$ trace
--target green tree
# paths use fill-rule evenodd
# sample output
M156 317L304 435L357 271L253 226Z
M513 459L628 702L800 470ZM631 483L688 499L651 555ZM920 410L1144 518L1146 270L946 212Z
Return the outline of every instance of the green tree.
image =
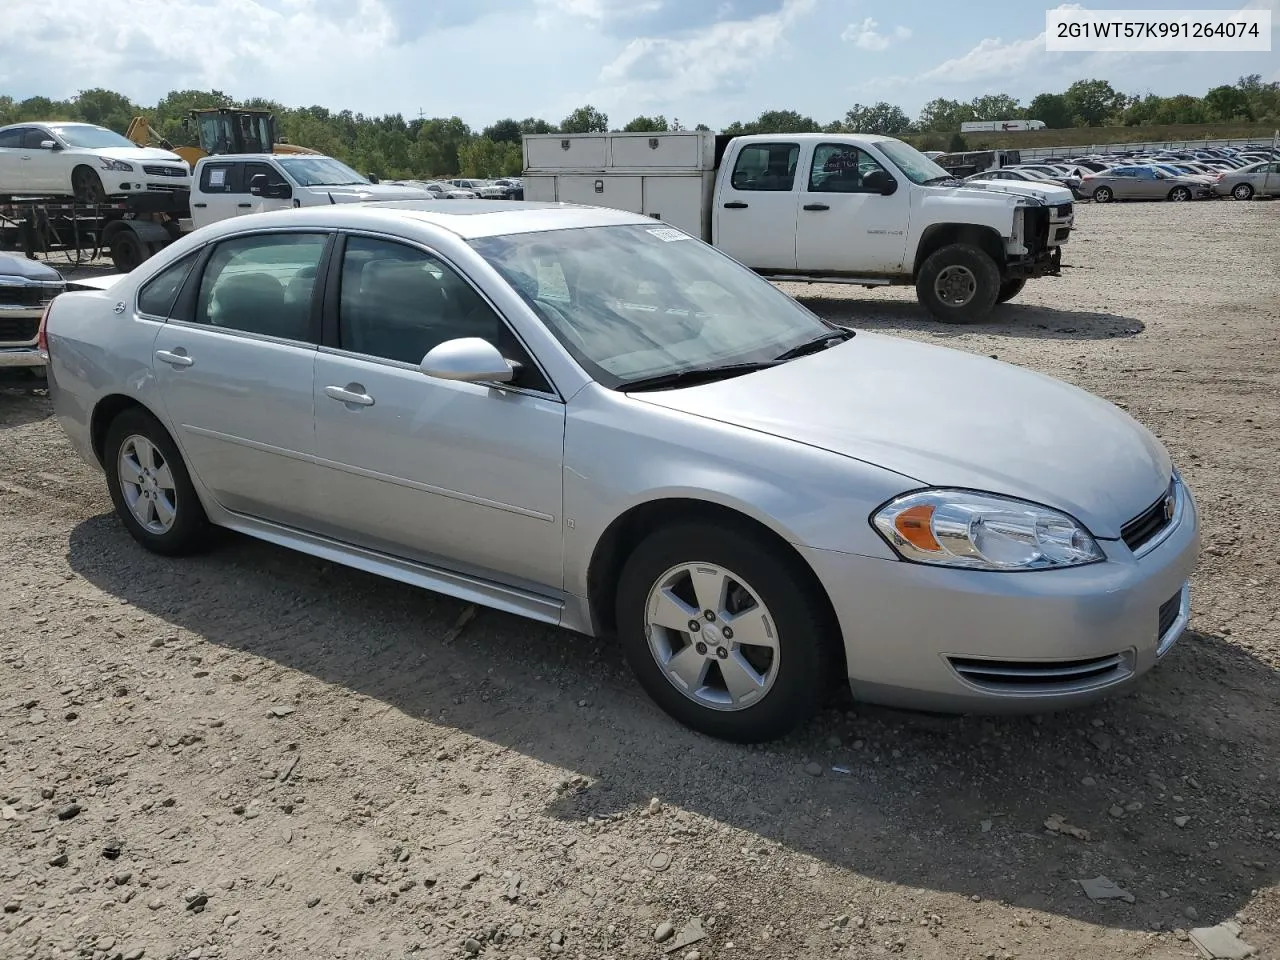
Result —
M1252 121L1254 117L1252 106L1246 93L1237 86L1222 85L1209 90L1204 97L1204 104L1206 112L1212 120L1225 121Z
M1047 129L1063 129L1071 127L1073 123L1072 114L1065 97L1061 94L1053 93L1042 93L1032 99L1025 111L1027 119L1039 120L1045 123Z
M522 132L520 122L513 119L503 119L484 129L481 135L486 138L497 143L521 143Z
M128 98L116 92L102 88L95 88L90 90L82 91L77 95L75 102L76 111L79 118L87 122L116 129L125 129L139 110Z
M519 123L521 135L540 134L545 134L558 132L557 128L553 125L544 120L535 118L527 118Z
M667 121L663 115L652 117L642 115L634 118L623 127L623 132L665 132L669 129Z
M900 107L882 101L870 106L857 103L847 111L844 119L832 125L835 129L827 128L832 132L878 134L895 136L908 132L912 125L910 120Z
M1107 80L1079 80L1072 84L1063 95L1068 109L1076 126L1102 126L1119 117L1127 104L1127 98L1115 90Z
M974 119L971 105L959 101L937 98L928 102L922 107L917 124L918 128L924 131L958 131L961 123Z
M603 133L609 130L608 116L591 105L584 105L575 110L565 118L560 127L561 131L567 133Z
M744 135L760 133L790 133L821 132L821 126L811 117L802 115L792 110L764 111L756 120L745 123L736 122L726 127L723 132L732 135Z
M971 101L970 106L976 120L992 120L1023 119L1024 111L1017 99L1005 94L995 94L976 97Z

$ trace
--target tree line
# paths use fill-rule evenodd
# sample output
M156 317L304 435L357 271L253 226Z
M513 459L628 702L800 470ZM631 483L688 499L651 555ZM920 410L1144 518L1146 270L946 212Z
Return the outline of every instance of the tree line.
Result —
M579 133L611 131L657 132L685 129L677 118L641 115L614 129L606 113L590 105L581 106L555 124L542 118L506 119L476 130L458 116L406 118L400 113L375 116L314 106L294 108L260 98L238 101L222 91L183 90L170 92L153 107L140 106L116 91L96 87L61 101L39 96L22 100L0 95L0 124L40 120L82 120L124 132L133 116L145 116L154 130L175 145L195 145L195 129L185 130L181 122L193 108L226 107L272 110L277 119L278 132L284 139L341 159L361 171L383 178L490 177L519 174L522 166L521 136L531 133ZM825 124L794 110L767 110L753 120L733 122L721 132L728 134L822 132L887 134L907 138L922 149L966 149L959 124L973 120L1037 119L1054 128L1243 122L1280 123L1280 82L1264 83L1256 73L1196 96L1128 95L1102 80L1079 80L1060 93L1041 93L1026 103L1006 94L985 95L966 101L937 98L926 103L915 119L891 103L854 104L843 117Z

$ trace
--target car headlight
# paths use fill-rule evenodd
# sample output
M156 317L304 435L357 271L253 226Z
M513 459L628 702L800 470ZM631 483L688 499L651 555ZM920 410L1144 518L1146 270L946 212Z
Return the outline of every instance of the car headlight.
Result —
M131 164L123 161L104 158L100 158L101 168L108 171L121 172L133 172L134 168Z
M958 490L935 489L902 495L879 509L870 519L881 536L906 560L934 565L993 571L1017 571L1073 567L1105 560L1105 556L1091 534L1073 518L1060 511L1026 501L995 495Z

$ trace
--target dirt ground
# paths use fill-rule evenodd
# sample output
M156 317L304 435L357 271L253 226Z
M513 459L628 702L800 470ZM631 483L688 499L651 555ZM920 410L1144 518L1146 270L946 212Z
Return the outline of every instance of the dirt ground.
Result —
M1133 694L1087 710L1027 719L933 718L838 703L800 734L762 749L727 746L679 728L646 699L608 646L443 598L237 537L197 560L170 561L142 552L111 514L102 476L73 458L39 389L14 381L0 395L0 957L7 958L529 958L868 958L1192 958L1188 930L1234 919L1259 957L1280 957L1280 536L1280 202L1082 206L1063 278L1034 283L992 324L951 330L926 321L909 292L789 288L818 310L862 326L988 354L1064 378L1123 405L1167 442L1203 509L1206 553L1195 579L1191 631ZM1094 903L1077 882L1103 876L1130 897ZM1045 829L1054 814L1088 833Z

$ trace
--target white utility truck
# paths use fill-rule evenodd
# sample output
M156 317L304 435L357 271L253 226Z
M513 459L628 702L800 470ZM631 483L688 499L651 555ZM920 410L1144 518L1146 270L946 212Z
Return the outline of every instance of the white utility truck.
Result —
M207 156L200 159L193 170L190 200L191 222L195 228L233 216L283 208L376 200L433 199L432 195L422 188L375 184L334 158L320 155L229 154Z
M656 134L530 134L523 138L525 199L610 207L646 214L708 242L772 280L862 285L914 284L920 302L943 322L974 322L985 318L996 304L1014 298L1028 279L1061 274L1061 245L1069 238L1074 215L1070 201L1030 183L997 191L964 185L907 143L884 135L786 134L731 137L697 130Z

